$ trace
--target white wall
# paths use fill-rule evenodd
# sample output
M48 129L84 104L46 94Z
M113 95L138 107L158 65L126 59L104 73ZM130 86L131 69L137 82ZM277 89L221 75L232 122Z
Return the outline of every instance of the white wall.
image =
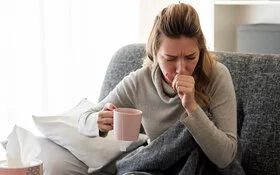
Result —
M237 33L238 25L242 24L263 23L276 23L280 24L280 5L215 5L215 13L214 42L214 47L216 51L236 51L237 45Z
M236 50L236 31L238 8L237 6L230 6L226 5L222 6L223 5L219 6L215 6L215 11L214 24L215 22L214 31L214 45L215 51L232 51Z
M245 17L244 18L240 18L238 22L242 24L243 23L280 23L280 5L253 5L251 6L240 6L240 14Z
M154 20L156 16L163 8L171 3L173 3L169 0L139 0L139 41L145 43L146 43L153 25Z
M148 37L154 21L155 17L163 8L172 3L176 3L179 1L171 0L139 0L139 18L140 23L139 28L139 41L142 42L147 42ZM214 47L214 36L213 23L214 17L207 14L213 14L214 9L214 5L213 4L214 0L184 0L180 2L189 3L197 10L197 11L200 17L201 26L205 36L208 48L211 49Z

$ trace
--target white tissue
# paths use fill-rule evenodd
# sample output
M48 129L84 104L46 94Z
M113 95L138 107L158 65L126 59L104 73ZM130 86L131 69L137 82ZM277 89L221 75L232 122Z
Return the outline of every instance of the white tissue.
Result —
M31 162L35 160L41 151L41 149L40 145L33 134L26 130L16 125L13 129L12 133L8 136L7 140L8 142L6 148L6 153L7 157L8 167L21 167L30 165Z

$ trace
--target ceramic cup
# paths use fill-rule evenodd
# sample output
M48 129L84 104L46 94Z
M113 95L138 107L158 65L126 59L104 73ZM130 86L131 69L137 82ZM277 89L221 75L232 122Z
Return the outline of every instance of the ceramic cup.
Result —
M114 110L114 134L117 140L130 141L134 141L138 139L141 124L142 116L142 111L136 109L128 108L118 108Z
M7 161L0 161L0 175L43 175L43 164L41 160L35 160L31 162L29 166L19 167L8 167L8 165Z

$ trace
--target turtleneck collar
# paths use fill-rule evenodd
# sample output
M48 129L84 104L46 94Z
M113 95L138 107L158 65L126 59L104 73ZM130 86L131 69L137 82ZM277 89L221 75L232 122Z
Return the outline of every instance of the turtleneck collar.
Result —
M161 70L157 64L156 66L152 66L151 70L152 75L152 79L155 86L158 94L162 101L166 103L180 103L181 101L178 95L174 92L172 88L168 83L164 81Z

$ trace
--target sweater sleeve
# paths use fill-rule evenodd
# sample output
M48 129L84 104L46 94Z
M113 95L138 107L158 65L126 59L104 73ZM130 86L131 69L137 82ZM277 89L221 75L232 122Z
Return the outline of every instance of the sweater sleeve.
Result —
M111 103L115 105L117 107L124 107L133 108L135 100L134 99L133 100L136 89L135 84L135 76L137 76L137 72L132 72L127 76L111 91L107 97L95 106L82 114L79 118L78 125L78 132L82 134L89 137L101 136L103 137L107 135L107 133L99 132L99 129L97 123L98 118L98 114L103 108L106 103Z
M187 127L194 138L211 161L216 164L219 168L223 168L232 162L235 157L237 150L237 135L236 137L237 129L236 99L234 88L230 74L228 70L225 66L218 62L213 73L211 81L207 91L210 97L210 112L212 115L213 121L210 120L202 109L199 107L192 113L188 115L186 114L181 117L181 122Z

